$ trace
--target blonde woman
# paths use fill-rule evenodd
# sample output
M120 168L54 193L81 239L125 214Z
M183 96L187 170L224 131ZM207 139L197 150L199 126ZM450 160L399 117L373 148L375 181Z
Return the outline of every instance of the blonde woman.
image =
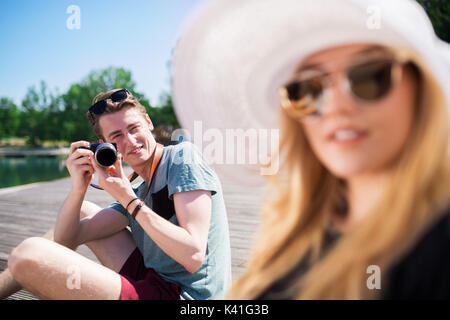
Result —
M248 0L243 2L216 1L197 14L179 44L175 56L174 95L177 112L187 127L191 119L183 109L196 109L197 118L212 104L221 124L230 125L235 121L247 128L267 128L279 126L281 132L280 151L280 171L269 179L267 200L263 205L260 230L245 273L234 284L227 297L233 299L287 299L450 298L450 163L449 159L450 51L448 45L438 40L424 11L415 1L351 1ZM202 92L200 74L216 82ZM194 56L203 63L185 67L185 58ZM212 48L233 48L227 56ZM206 122L211 128L216 125L210 116Z

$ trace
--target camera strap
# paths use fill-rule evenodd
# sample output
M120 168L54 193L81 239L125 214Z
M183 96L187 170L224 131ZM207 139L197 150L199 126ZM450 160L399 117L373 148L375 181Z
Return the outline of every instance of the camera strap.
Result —
M164 146L161 144L157 143L154 152L152 156L152 163L150 169L149 179L146 192L144 196L145 197L141 197L140 196L141 200L145 200L150 190L150 187L153 179L154 173L161 159L163 151ZM138 176L137 172L133 172L128 178L130 182L130 183L135 180Z

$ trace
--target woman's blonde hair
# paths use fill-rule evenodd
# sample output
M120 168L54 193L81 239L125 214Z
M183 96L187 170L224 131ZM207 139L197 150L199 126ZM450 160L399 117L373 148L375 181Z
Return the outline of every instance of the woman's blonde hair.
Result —
M299 123L282 112L280 153L284 160L280 173L269 180L268 192L275 195L274 199L263 206L262 221L256 243L246 270L242 277L235 281L227 297L233 299L255 299L278 280L287 275L306 259L313 266L291 285L291 296L301 299L348 299L377 298L376 290L367 289L367 268L371 265L378 265L381 270L382 280L386 280L387 271L410 249L450 202L449 133L447 102L442 89L418 58L413 60L419 71L420 93L414 127L407 143L394 166L393 173L381 199L357 230L344 234L330 251L320 259L320 250L326 229L330 226L331 212L346 212L346 187L344 181L331 174L319 161L314 154Z
M102 133L99 123L99 119L102 115L117 112L126 107L136 108L141 114L146 115L147 113L145 107L140 104L138 99L129 92L127 93L127 97L123 100L117 102L113 102L110 98L113 93L122 89L113 89L106 92L101 92L95 96L92 102L92 105L99 101L106 100L107 106L105 112L99 115L97 115L88 111L86 114L86 116L92 127L94 132L99 139L105 140Z

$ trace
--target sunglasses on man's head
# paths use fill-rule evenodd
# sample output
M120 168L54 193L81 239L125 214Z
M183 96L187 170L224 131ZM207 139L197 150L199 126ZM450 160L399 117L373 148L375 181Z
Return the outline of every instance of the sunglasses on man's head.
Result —
M366 57L366 59L356 59L357 62L350 65L345 69L345 73L346 87L355 98L360 101L369 103L378 101L385 97L398 82L401 77L401 71L403 64L407 62L389 55L379 56ZM304 76L300 71L294 80L280 88L279 92L281 97L281 105L292 117L299 118L309 115L320 115L323 111L324 104L323 99L324 91L332 85L331 77L333 77L332 73L314 75ZM305 70L304 74L309 74Z
M130 92L126 89L122 89L115 92L109 96L109 97L99 101L94 104L89 108L89 112L90 112L97 115L103 114L106 110L107 104L106 100L110 99L113 102L118 102L122 101L126 99L129 93Z

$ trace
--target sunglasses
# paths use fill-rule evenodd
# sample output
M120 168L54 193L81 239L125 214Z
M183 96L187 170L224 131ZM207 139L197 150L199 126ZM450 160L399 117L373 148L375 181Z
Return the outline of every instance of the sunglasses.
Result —
M99 101L94 104L89 108L89 112L94 113L92 114L98 115L102 114L106 111L107 104L106 100L110 99L113 102L119 102L125 100L130 92L126 89L122 89L115 92L109 97L105 99Z
M407 61L389 54L371 56L373 57L357 58L343 71L345 75L343 84L345 88L355 99L365 103L371 103L376 102L384 98L395 86L401 78L402 68ZM280 88L279 92L281 99L281 105L289 114L295 118L299 118L309 115L320 115L323 113L324 103L323 98L325 90L331 86L333 82L334 74L323 73L318 75L310 75L305 77L302 73L306 74L309 73L305 71L300 73L292 80L284 86Z

